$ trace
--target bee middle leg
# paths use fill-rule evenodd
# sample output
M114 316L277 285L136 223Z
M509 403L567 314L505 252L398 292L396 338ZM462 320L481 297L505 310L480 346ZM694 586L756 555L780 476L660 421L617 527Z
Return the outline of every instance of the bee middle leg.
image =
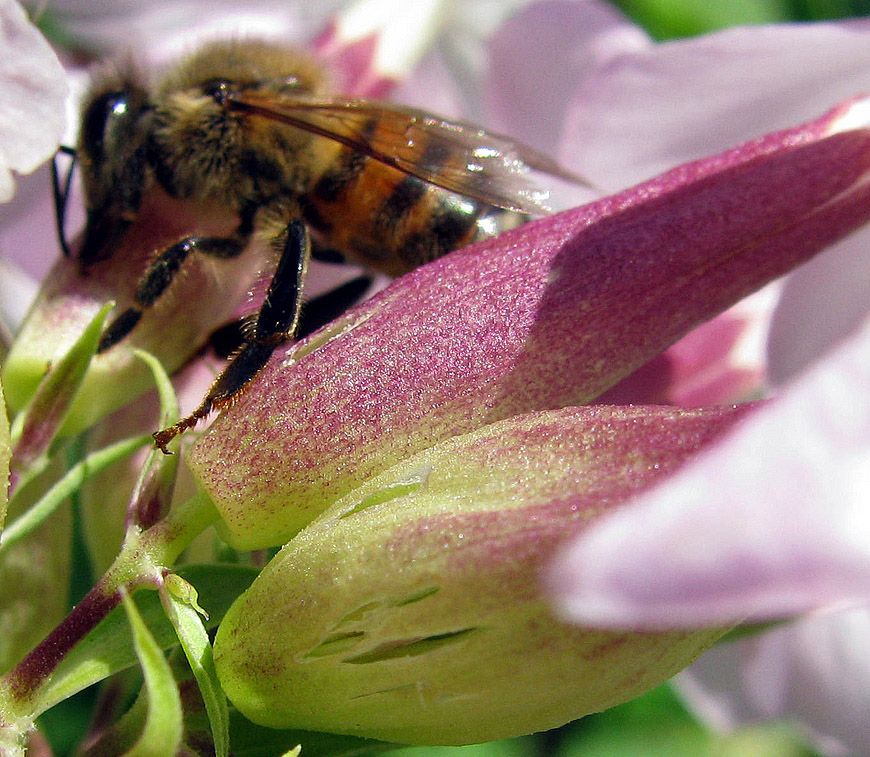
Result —
M266 364L274 351L279 345L294 338L300 319L302 290L311 252L311 239L307 228L301 220L294 219L288 224L286 239L282 254L251 332L246 335L245 342L213 384L198 408L177 423L153 434L155 445L168 454L167 445L174 437L191 427L211 412L231 405L247 385Z
M156 303L172 282L186 259L192 254L201 254L220 259L230 259L239 256L245 249L251 238L254 228L254 210L243 209L238 227L229 237L214 237L194 236L186 237L166 248L152 261L140 279L134 295L134 304L116 316L104 331L98 344L97 353L105 352L129 335L141 319L145 311Z

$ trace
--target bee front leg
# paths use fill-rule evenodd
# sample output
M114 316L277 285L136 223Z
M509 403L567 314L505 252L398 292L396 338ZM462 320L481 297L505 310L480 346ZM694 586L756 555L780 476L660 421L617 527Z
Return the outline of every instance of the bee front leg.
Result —
M211 412L231 405L238 397L240 393L264 366L279 345L294 338L299 323L303 285L311 252L311 240L306 226L302 221L294 219L289 223L283 251L251 333L247 335L245 342L212 386L201 404L192 414L170 427L154 434L155 445L168 454L167 445L176 436L191 427Z
M214 237L192 236L182 239L159 253L146 270L139 281L134 296L134 305L121 312L104 331L98 344L97 353L103 353L128 336L138 323L147 309L153 306L169 287L185 260L192 254L201 254L216 258L228 259L237 257L244 251L253 233L255 209L244 209L241 214L241 220L235 231L228 237Z

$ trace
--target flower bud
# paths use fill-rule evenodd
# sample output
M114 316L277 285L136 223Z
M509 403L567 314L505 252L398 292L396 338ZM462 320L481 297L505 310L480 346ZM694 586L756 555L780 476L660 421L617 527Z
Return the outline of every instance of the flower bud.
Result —
M106 257L86 264L75 258L59 258L46 280L11 349L2 372L10 406L17 411L29 400L47 368L67 353L77 337L107 301L118 303L107 323L134 303L137 286L155 255L189 233L190 228L199 228L202 233L227 234L238 221L233 217L213 210L205 203L170 198L155 187L145 199L140 212L118 249L109 250ZM229 318L257 276L263 260L262 249L253 244L244 254L231 260L221 260L219 267L205 255L192 256L153 307L145 307L140 321L125 339L95 356L67 418L64 433L77 433L153 386L151 372L135 354L137 347L157 356L170 374L183 365L206 341L213 330Z
M286 546L231 608L221 625L215 643L216 664L223 687L237 708L250 719L266 726L336 732L414 744L464 744L545 730L636 696L673 675L722 634L722 629L641 633L581 629L559 620L544 600L540 585L542 568L559 545L631 495L667 473L731 424L742 410L687 411L673 408L618 408L596 407L545 412L505 421L444 442L393 467L341 499Z
M539 220L451 254L419 268L308 339L278 352L232 407L223 412L188 457L192 471L223 516L224 534L238 548L251 549L283 544L334 501L402 459L446 438L522 413L588 403L692 329L870 220L868 99L858 99L809 124L763 138L672 171L635 188L582 207Z

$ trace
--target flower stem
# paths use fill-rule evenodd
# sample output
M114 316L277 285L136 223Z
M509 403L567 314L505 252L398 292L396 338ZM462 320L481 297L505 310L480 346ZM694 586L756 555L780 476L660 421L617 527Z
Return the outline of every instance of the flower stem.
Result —
M218 516L207 496L199 494L171 510L166 517L146 530L130 529L119 554L112 565L84 598L49 635L13 668L0 678L0 723L31 723L41 713L74 692L50 677L59 664L78 643L104 619L121 600L121 589L132 591L146 585L156 587L161 583L163 574L193 538L214 522ZM97 678L83 683L76 690L96 682ZM104 678L110 670L99 676Z

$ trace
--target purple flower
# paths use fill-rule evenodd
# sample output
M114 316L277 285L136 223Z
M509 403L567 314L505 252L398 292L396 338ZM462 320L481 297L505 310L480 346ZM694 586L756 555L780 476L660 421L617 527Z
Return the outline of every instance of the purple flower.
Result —
M677 479L601 526L559 564L553 590L587 622L646 626L692 618L698 623L742 615L775 616L813 609L839 597L866 597L867 529L861 525L862 503L869 501L862 471L867 468L866 375L868 292L868 239L866 231L853 234L785 280L769 328L766 371L774 387L794 382L780 403L760 412L753 425ZM870 88L866 63L868 22L739 29L665 45L640 45L594 69L576 88L562 139L568 156L581 154L575 165L606 187L638 179L681 156L692 157L759 130L781 126L839 97ZM816 614L754 639L719 645L677 681L711 723L723 728L762 718L797 717L819 746L832 754L858 752L869 739L862 712L870 685L863 659L866 651L866 613L858 607L850 612ZM642 377L617 399L628 400L652 386ZM591 550L603 549L609 556L598 563ZM845 338L849 341L837 356L831 349ZM595 580L580 567L596 564ZM821 358L814 375L800 375ZM643 102L643 119L631 117Z

